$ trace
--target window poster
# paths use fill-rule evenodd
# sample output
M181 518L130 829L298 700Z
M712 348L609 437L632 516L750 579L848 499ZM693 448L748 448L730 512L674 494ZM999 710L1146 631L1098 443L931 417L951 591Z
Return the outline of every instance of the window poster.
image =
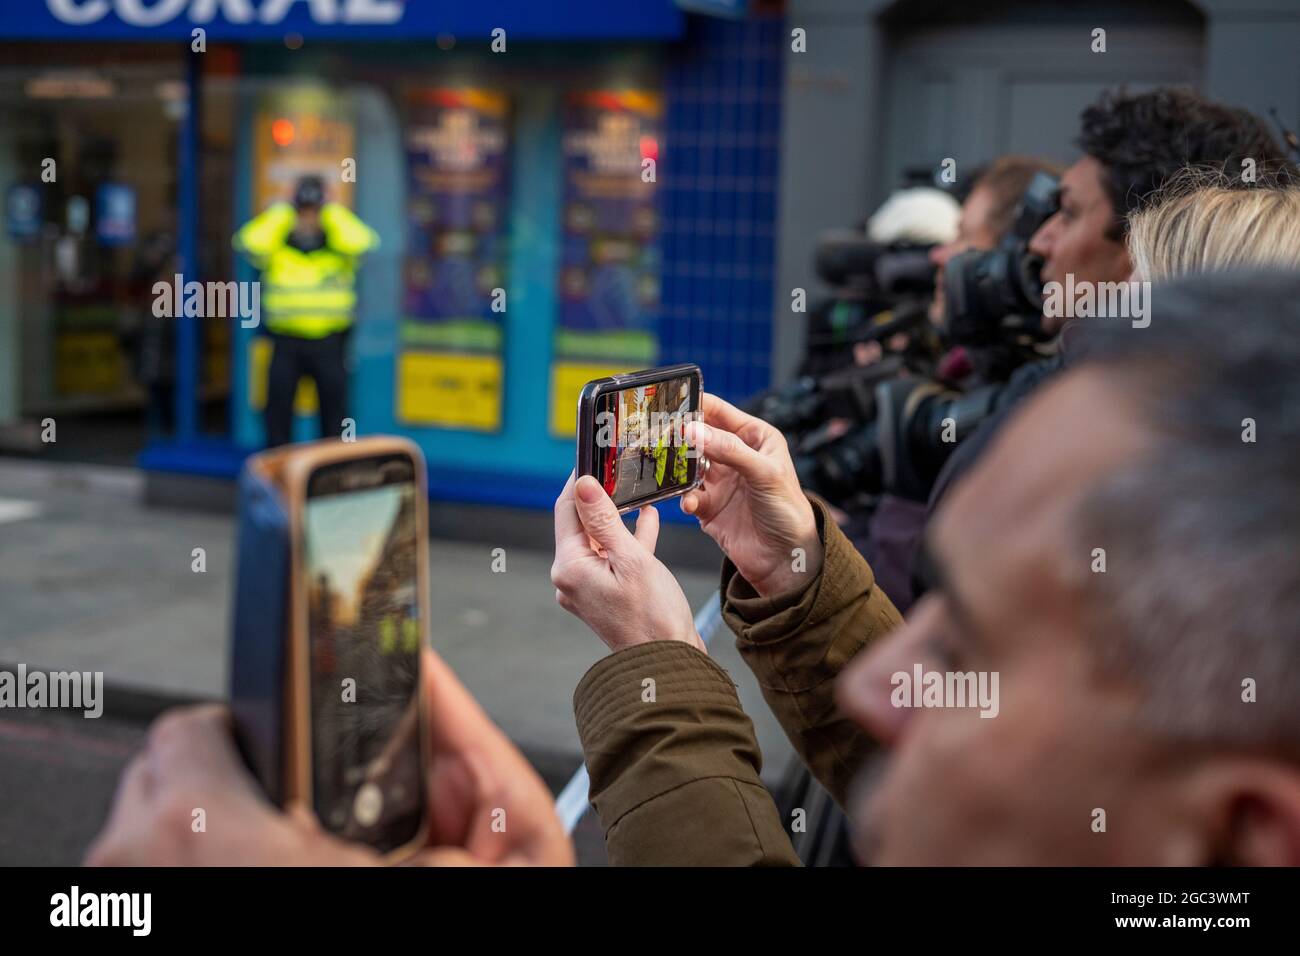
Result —
M656 181L662 129L662 100L658 93L640 90L574 92L567 97L564 108L562 140L564 176L559 300L551 375L551 432L560 438L574 435L576 402L582 386L591 379L655 365L659 357L658 324L661 261Z
M403 274L403 305L397 375L396 418L404 424L493 432L502 428L505 274L508 251L507 215L509 204L509 103L506 95L483 89L457 87L413 90L408 100L405 141L408 175L407 251Z

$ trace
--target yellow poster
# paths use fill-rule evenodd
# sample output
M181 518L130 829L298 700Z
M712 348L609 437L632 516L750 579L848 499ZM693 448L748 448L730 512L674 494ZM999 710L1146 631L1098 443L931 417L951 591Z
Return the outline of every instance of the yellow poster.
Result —
M426 351L405 351L399 356L396 389L397 418L402 424L487 431L497 431L501 428L502 380L503 364L499 355L475 355Z
M550 430L556 437L574 437L576 433L577 403L582 389L588 381L636 370L635 366L556 361L552 366L550 405L551 413Z

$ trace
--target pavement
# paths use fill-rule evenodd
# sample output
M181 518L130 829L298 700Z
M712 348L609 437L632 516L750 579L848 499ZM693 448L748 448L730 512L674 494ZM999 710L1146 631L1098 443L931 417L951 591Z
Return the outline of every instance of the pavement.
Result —
M231 515L144 506L142 476L134 469L0 459L0 663L45 669L103 671L106 686L113 689L101 718L93 721L65 713L0 711L0 863L75 862L103 819L118 771L140 742L148 716L172 701L225 698L234 529ZM504 574L492 571L494 544L489 530L480 541L430 540L433 644L494 719L531 760L555 792L582 762L570 706L572 691L587 668L607 652L593 634L554 603L549 542L509 540ZM764 779L775 788L794 756L724 628L710 651L735 679L765 755ZM701 607L716 587L717 573L696 563L672 566L693 608ZM590 813L578 835L582 862L602 862L598 833ZM202 549L203 570L196 570L196 549ZM699 535L698 530L678 527L675 533Z
M614 497L616 501L624 502L646 497L657 492L660 488L656 481L656 462L651 454L646 454L643 458L638 448L627 447L621 451L618 462Z

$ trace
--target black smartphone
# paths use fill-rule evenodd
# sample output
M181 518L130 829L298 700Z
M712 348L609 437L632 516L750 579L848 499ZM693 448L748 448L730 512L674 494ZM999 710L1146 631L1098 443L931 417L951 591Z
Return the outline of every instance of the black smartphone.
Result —
M427 519L422 458L414 447L402 439L376 438L354 443L330 443L291 459L286 469L295 539L291 655L297 712L308 732L296 734L300 746L295 762L299 793L328 832L369 845L388 855L402 856L422 843L427 820L425 721L420 692L422 654L428 623Z
M583 389L577 407L577 474L596 477L622 513L685 493L701 484L708 463L686 442L685 425L700 416L703 376L697 364L686 363L591 380Z

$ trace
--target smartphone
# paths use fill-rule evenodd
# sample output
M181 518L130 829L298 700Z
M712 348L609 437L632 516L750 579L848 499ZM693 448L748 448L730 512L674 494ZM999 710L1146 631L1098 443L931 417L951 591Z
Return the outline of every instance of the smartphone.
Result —
M587 383L580 394L577 416L577 474L596 476L622 513L683 494L701 485L708 462L686 443L685 424L700 417L703 376L698 365L687 363L602 378Z
M422 455L414 444L401 438L377 437L351 442L329 441L294 447L279 463L289 528L289 607L287 612L285 799L310 807L325 831L366 844L395 859L421 846L427 827L427 727L421 696L422 648L428 643L427 480Z

